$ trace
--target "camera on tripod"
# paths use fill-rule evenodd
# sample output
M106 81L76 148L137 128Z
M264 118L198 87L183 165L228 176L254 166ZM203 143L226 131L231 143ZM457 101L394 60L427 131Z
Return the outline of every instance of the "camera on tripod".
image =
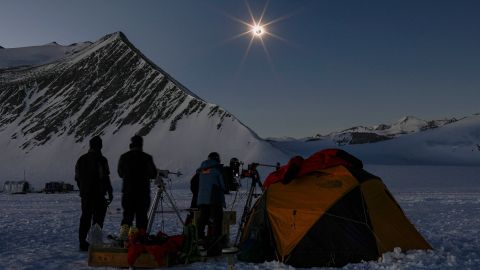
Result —
M158 169L157 171L158 175L165 178L168 177L169 171L170 170L162 170Z
M257 168L259 164L260 163L250 163L252 164L248 164L247 169L243 169L240 176L242 178L251 178L256 177L256 176L258 173Z
M239 177L240 175L240 168L243 164L244 163L240 161L236 158L232 158L230 161L230 168L232 171L234 177Z
M172 172L168 170L163 170L157 169L157 173L156 177L153 182L157 188L155 195L147 215L148 217L147 232L147 236L151 231L155 215L159 206L162 205L163 210L163 200L165 196L182 224L184 224L183 220L175 203L171 196L166 190L165 181L164 183L164 178L168 178L169 175L176 175L177 177L183 175L179 170L176 172Z
M182 175L183 174L179 171L175 172L171 172L170 170L165 170L157 169L157 175L156 179L154 179L153 183L157 186L162 186L164 185L163 180L164 178L168 178L169 175L174 175L178 177Z
M241 172L241 166L243 166L243 162L239 161L238 158L233 157L230 161L229 166L225 166L223 169L223 173L225 184L227 191L226 193L229 193L229 191L238 191L240 185L239 181Z
M167 175L176 175L178 177L182 175L182 174L178 169L177 172L172 172L169 170L165 170L157 169L157 171L158 175L165 178L169 176Z

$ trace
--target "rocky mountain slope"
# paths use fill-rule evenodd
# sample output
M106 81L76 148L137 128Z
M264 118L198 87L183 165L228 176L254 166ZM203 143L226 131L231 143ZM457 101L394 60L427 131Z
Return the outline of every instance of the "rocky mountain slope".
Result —
M283 153L264 141L227 111L219 106L204 101L148 59L130 43L123 33L119 32L105 36L91 45L87 43L48 64L11 67L0 71L0 146L4 152L0 159L0 181L14 180L23 177L24 170L31 181L72 180L74 162L82 153L87 151L88 139L97 134L102 135L105 155L109 158L113 179L117 178L116 163L120 154L128 149L129 138L135 134L145 135L145 150L153 155L159 168L180 169L190 174L211 151L218 151L227 163L233 155L246 162L255 161L269 162L273 159L284 158Z

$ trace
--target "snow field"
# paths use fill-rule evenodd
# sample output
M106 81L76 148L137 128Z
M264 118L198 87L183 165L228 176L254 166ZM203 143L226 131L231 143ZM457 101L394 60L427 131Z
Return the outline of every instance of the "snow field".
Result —
M478 168L467 170L462 174L462 178L454 179L455 185L451 185L449 181L441 181L462 170L462 167L448 167L368 166L369 171L382 177L410 220L433 247L433 251L408 251L404 253L397 250L385 254L377 261L346 265L345 269L480 269L480 254L477 249L480 245L480 184L478 180ZM77 230L80 213L80 199L77 193L63 194L40 194L12 195L0 193L0 228L2 232L0 236L0 269L93 269L87 266L87 253L78 252ZM117 233L121 219L120 194L117 189L113 203L108 210L104 228L105 233ZM176 266L175 269L227 269L226 259L222 258L204 263ZM289 266L276 262L266 262L262 264L249 264L237 262L234 269L295 269ZM178 207L182 209L189 206L191 197L188 187L178 188L170 189ZM164 213L164 231L170 234L181 233L181 225L173 212ZM242 190L239 194L234 208L237 209L237 221L241 217L248 181L242 181ZM411 184L426 178L439 180L423 181L421 190L415 191ZM408 171L412 172L412 179L403 182L395 175L403 175ZM157 213L156 230L161 228L161 215ZM227 195L227 204L231 205L235 194ZM231 239L235 237L237 226L231 226ZM165 199L165 210L171 209ZM172 188L174 184L167 182L167 187ZM470 190L465 189L470 186Z

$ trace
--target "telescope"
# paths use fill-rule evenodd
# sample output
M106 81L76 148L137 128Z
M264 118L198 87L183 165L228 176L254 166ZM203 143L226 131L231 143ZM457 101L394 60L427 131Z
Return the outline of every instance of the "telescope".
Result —
M242 178L250 178L254 177L258 174L257 167L269 167L276 168L277 171L280 167L280 163L278 161L276 165L266 164L258 163L254 162L249 164L248 165L246 170L242 170L241 177Z
M169 170L165 170L157 169L157 174L161 176L162 177L168 177L168 175L174 175L178 177L183 175L182 174L178 169L177 172L172 172Z
M270 167L279 170L280 166L279 162L276 163L276 165L258 163L255 162L248 164L248 165L246 170L242 170L240 178L250 178L251 180L250 186L242 215L238 229L235 241L235 246L237 246L239 242L241 232L246 224L247 220L248 212L249 214L251 208L252 202L254 196L256 197L254 193L257 184L264 193L264 190L261 182L259 173L257 169L259 166L264 167Z

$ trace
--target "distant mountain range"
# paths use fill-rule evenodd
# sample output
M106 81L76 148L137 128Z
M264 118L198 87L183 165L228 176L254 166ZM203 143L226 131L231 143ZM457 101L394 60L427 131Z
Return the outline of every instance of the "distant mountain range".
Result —
M406 116L395 123L390 125L385 124L381 124L370 127L359 126L336 132L334 132L324 136L319 134L306 139L310 141L317 140L330 140L335 141L338 145L357 144L372 143L392 139L404 135L441 127L448 124L458 121L458 119L454 118L439 120L434 120L426 121L413 116Z
M461 165L480 166L480 113L458 119L453 118L449 119L426 121L411 116L405 117L390 126L384 124L371 127L356 127L324 135L317 135L301 139L268 139L272 144L290 155L297 155L308 156L319 149L328 148L341 148L356 155L367 164L423 165Z
M29 181L40 183L51 181L73 182L73 169L76 159L88 150L88 139L95 135L101 135L104 140L104 153L109 160L113 179L118 180L116 165L119 155L128 150L129 138L135 134L145 135L145 151L151 153L159 168L174 170L181 169L185 174L184 181L188 180L193 172L212 150L219 152L225 164L234 156L247 163L254 162L272 163L286 161L293 155L307 156L323 148L341 148L351 152L367 163L375 164L436 165L480 165L480 118L479 114L463 118L428 121L409 116L391 125L383 124L371 127L355 127L325 135L318 135L301 139L263 139L224 108L205 101L147 58L120 31L105 36L94 42L84 42L63 46L53 42L42 46L0 49L0 150L0 182L23 179L25 173Z
M4 69L14 67L20 67L35 66L50 63L75 53L92 44L92 42L73 43L73 44L66 46L62 46L55 42L52 42L47 44L39 46L24 47L18 48L8 48L6 49L0 46L0 69Z

